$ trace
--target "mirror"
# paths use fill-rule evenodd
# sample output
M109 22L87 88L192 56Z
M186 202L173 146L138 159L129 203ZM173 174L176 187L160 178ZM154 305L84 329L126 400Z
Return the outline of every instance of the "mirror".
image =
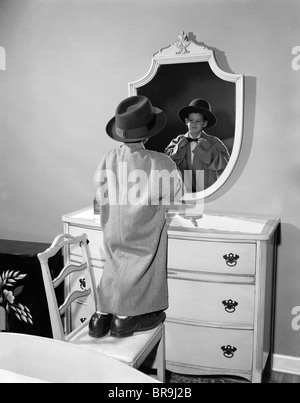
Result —
M181 32L176 42L160 50L153 56L151 66L147 74L142 78L129 84L129 96L136 95L143 95L148 97L154 106L162 109L167 114L168 122L163 132L149 140L146 144L146 148L161 152L165 152L168 145L180 134L187 134L188 128L186 124L178 118L178 112L181 108L189 105L191 101L200 98L208 101L211 107L211 112L216 116L216 122L214 126L203 129L207 135L217 137L228 151L227 163L212 182L204 184L205 173L199 176L202 184L196 188L196 193L191 194L193 199L202 199L216 192L228 179L237 161L240 151L242 139L243 119L243 76L226 72L220 69L216 62L213 50L209 49L204 45L190 39L187 34Z

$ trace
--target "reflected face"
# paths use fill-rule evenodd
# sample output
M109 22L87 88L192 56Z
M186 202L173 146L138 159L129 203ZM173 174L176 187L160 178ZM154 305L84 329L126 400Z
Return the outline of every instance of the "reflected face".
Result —
M206 127L207 123L202 114L198 113L190 113L188 117L186 119L185 117L185 122L188 128L190 135L195 138L199 136L204 128Z

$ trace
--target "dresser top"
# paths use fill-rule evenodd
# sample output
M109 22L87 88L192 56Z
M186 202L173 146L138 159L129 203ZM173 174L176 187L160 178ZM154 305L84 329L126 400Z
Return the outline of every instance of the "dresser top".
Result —
M207 238L219 239L250 240L268 240L273 236L280 222L278 218L273 218L233 215L211 214L205 214L195 222L190 219L184 218L177 215L168 214L167 220L168 226L168 236L174 238L200 239ZM93 212L93 207L91 206L66 214L62 216L62 222L79 227L101 230L100 223L100 215Z
M11 240L6 240L0 239L0 255L10 255L21 256L32 257L45 250L51 245L47 243L31 242L27 241Z

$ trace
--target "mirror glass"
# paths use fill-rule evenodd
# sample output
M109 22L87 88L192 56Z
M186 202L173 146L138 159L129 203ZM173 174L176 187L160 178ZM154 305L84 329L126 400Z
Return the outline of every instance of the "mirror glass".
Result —
M182 31L176 42L161 50L153 56L151 66L146 76L134 82L129 83L129 95L143 95L148 97L154 106L160 108L166 113L168 122L164 130L158 135L148 140L145 146L149 149L161 152L165 152L170 143L180 135L187 135L189 129L186 123L179 119L178 112L181 108L188 106L194 100L199 98L208 101L217 123L211 127L203 128L205 134L200 136L209 141L201 145L203 151L193 153L189 145L184 145L186 158L188 154L193 158L201 155L208 160L203 162L197 181L197 187L192 187L186 183L191 192L197 192L191 195L193 199L197 198L201 199L214 193L225 183L232 171L237 161L241 146L242 136L243 108L243 76L225 72L218 67L214 56L214 52L203 45L194 42ZM181 164L174 159L180 169ZM212 140L211 136L218 139ZM227 152L227 157L223 154Z

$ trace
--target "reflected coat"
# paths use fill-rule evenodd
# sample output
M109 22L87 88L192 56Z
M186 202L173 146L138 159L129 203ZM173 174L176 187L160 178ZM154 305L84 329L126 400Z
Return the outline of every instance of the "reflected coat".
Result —
M229 161L230 155L224 143L218 138L202 132L199 142L193 151L194 157L192 163L190 144L187 139L188 134L182 134L173 139L165 149L165 153L170 156L177 165L185 181L185 184L189 190L196 191L200 191L209 187L221 176ZM198 187L195 180L195 171L204 171L204 178L202 188ZM191 183L187 183L185 179L189 179L189 175L184 175L184 171L190 171L194 174L191 179Z

